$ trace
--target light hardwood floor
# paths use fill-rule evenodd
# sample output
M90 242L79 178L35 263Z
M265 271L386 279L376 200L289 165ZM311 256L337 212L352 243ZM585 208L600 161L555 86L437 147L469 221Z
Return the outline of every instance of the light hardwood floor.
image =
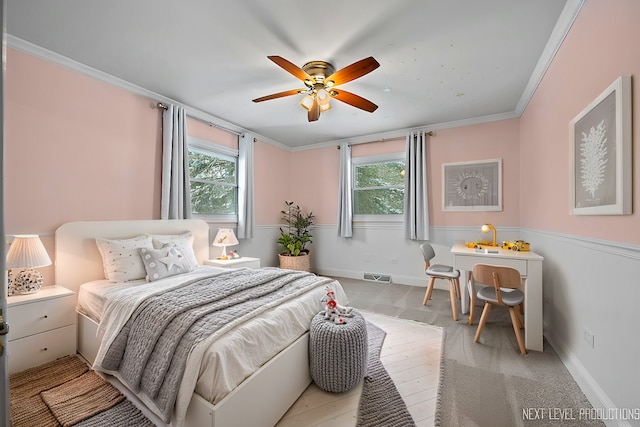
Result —
M409 320L399 319L361 310L364 317L387 332L381 352L381 361L394 381L410 412L418 427L433 426L440 369L443 329ZM312 383L297 401L276 425L280 427L302 427L313 426L350 427L356 425L357 412L362 386L362 382L354 389L345 393L336 394L323 391Z

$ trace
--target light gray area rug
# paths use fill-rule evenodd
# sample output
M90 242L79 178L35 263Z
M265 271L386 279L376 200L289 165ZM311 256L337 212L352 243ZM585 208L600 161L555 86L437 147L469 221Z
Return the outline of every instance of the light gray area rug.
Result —
M482 306L477 307L477 316L473 325L467 325L467 315L459 315L460 320L456 322L452 318L448 291L435 289L432 298L426 306L421 305L426 291L424 287L374 283L340 278L349 298L349 305L361 309L394 317L413 320L443 327L445 335L440 384L434 425L441 427L476 426L482 427L521 426L604 426L601 421L581 418L579 413L594 409L568 371L551 345L545 340L543 352L530 351L526 356L520 355L508 312L497 307L492 310L479 344L473 343Z
M529 351L527 355L520 355L508 311L497 308L491 311L489 319L478 344L473 341L477 326L477 318L473 325L466 325L466 316L457 322L452 321L449 307L449 320L442 319L446 334L441 371L441 381L436 409L435 427L503 426L507 427L556 426L560 427L604 426L604 422L588 417L592 405L577 385L549 343L544 341L544 352Z
M368 357L363 386L358 412L357 427L414 427L415 423L409 412L405 403L391 378L380 360L380 355L386 332L372 323L367 321L367 332L369 343Z

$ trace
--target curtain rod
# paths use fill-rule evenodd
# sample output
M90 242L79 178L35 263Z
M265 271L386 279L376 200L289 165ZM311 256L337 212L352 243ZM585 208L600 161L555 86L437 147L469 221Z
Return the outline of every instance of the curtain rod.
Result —
M382 139L373 141L369 141L360 143L356 143L359 145L360 144L364 144L380 142L384 142L388 140L393 140L398 139L400 138L390 138L384 139L385 138ZM427 131L424 133L428 136L432 137L434 136L434 132L432 131ZM339 149L340 149L340 144L338 144L336 148ZM350 146L353 144L348 144L346 145Z
M187 114L187 116L195 120L197 120L208 125L212 127L217 128L236 135L240 137L241 133L235 131L216 124L212 122ZM166 111L168 107L168 106L160 102L159 101L156 105L157 108L162 109Z

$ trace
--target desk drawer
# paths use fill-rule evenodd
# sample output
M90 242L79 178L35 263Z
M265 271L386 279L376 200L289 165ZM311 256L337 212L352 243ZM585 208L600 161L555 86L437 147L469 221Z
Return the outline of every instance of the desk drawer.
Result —
M504 258L496 256L486 255L481 256L465 255L455 255L455 269L471 271L474 265L479 263L493 265L504 266L513 268L519 271L522 276L527 276L527 261L522 259Z

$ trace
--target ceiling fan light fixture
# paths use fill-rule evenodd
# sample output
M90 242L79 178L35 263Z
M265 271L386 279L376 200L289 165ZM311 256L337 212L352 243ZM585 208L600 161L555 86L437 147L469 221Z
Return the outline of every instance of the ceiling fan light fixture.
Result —
M331 107L330 103L327 102L326 104L319 104L320 110L322 112L328 111Z
M312 107L314 102L314 98L310 95L308 94L304 96L300 102L300 105L308 111L310 111Z
M328 92L323 88L322 88L318 90L316 95L318 103L319 103L321 107L324 105L328 105L330 102L330 97Z

